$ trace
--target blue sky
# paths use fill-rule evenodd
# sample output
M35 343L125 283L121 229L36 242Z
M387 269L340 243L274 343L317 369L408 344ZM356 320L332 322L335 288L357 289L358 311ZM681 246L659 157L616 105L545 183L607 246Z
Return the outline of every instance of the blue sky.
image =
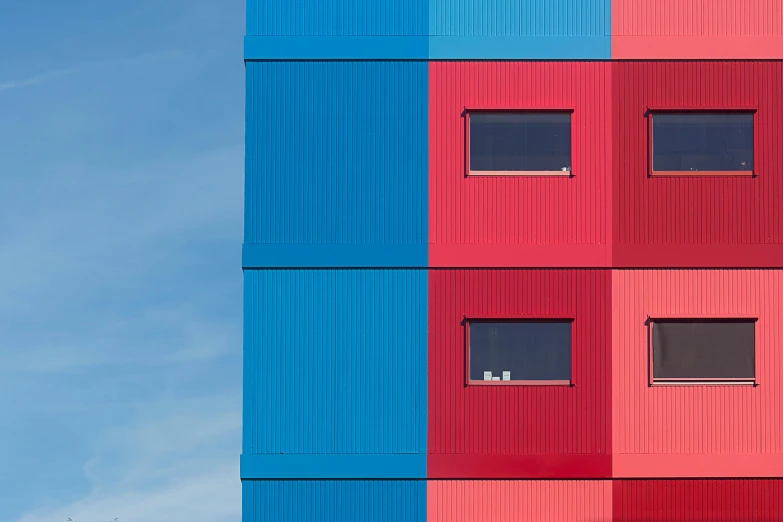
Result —
M0 0L0 207L0 521L104 522L117 517L121 522L236 521L240 513L239 456L241 411L241 270L243 154L243 0L136 0L131 2Z

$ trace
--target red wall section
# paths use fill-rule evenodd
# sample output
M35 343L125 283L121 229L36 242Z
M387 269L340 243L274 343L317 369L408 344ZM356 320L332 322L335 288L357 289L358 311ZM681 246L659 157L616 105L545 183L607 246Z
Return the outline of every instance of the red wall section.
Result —
M783 94L783 62L613 62L615 104L613 129L614 169L613 179L614 224L613 265L621 267L783 267ZM756 177L708 177L652 178L648 176L648 107L686 108L757 108L755 135L755 159Z
M768 59L783 58L783 3L778 0L612 0L612 57L616 59Z
M610 125L611 64L607 62L432 62L430 66L430 265L440 267L496 267L609 266L608 244L611 206ZM573 177L465 177L465 110L471 108L573 108L572 163Z
M429 481L427 488L427 522L610 522L612 518L612 485L610 481L555 480L539 481L521 480L517 481L499 480L485 481L466 480L462 481Z
M610 352L610 272L605 270L431 270L429 282L429 385L428 476L434 478L603 478L610 476ZM573 386L465 386L465 342L463 321L464 317L524 317L573 316L574 353L572 371Z
M617 480L612 482L613 522L779 522L783 517L783 480L763 480L741 479L737 480Z
M783 271L749 270L613 270L612 276L612 443L613 477L762 477L783 475L783 353L782 302L783 298ZM649 362L647 316L715 317L740 316L758 317L756 332L757 386L649 386L648 374Z

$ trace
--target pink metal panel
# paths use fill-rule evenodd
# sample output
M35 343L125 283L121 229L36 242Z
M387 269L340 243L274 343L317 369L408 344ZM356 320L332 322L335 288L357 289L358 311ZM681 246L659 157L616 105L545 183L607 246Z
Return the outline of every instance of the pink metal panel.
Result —
M432 522L610 522L612 518L612 485L611 481L555 480L540 481L520 480L515 481L503 480L482 481L476 480L458 481L429 481L427 493L427 521Z
M770 59L783 57L783 4L778 0L612 0L612 58L619 59Z
M611 470L609 453L610 415L609 303L611 276L608 270L431 270L429 276L429 370L428 477L442 478L609 478ZM572 386L465 386L466 353L464 319L478 317L567 317L574 318L572 334L573 346Z
M475 267L608 266L611 216L611 155L609 146L611 134L611 64L607 62L432 62L430 66L430 266L449 267ZM466 109L491 109L572 110L572 176L466 176Z
M613 120L613 184L614 220L613 267L783 267L783 179L779 172L783 161L783 135L780 123L783 117L783 62L657 62L613 62L613 92L616 97ZM686 110L717 109L732 110L754 108L754 177L649 177L649 111L662 108Z
M780 413L783 409L783 370L781 301L783 297L783 271L759 270L613 270L612 275L612 436L613 477L750 476L775 476L783 469L783 439L780 435L783 424ZM699 316L758 317L756 333L757 386L737 385L705 385L649 386L648 316L684 317Z
M733 480L613 480L613 522L779 522L783 517L783 480L753 479Z

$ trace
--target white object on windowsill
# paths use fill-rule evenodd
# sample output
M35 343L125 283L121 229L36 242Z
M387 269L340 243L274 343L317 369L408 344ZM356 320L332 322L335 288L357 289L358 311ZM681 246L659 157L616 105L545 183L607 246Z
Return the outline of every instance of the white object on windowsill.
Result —
M492 381L493 379L492 372L490 371L484 371L484 381Z
M503 371L502 374L502 380L505 381L510 381L511 379L510 371Z

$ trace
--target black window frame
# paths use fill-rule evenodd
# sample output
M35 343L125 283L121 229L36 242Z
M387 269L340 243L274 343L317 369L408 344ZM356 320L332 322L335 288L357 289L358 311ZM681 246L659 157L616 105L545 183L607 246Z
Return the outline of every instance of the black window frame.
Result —
M555 316L549 315L538 317L509 317L505 316L483 317L465 317L463 321L464 326L465 366L465 386L473 386L574 386L575 340L575 329L576 319L572 316ZM474 380L470 379L470 356L471 352L470 341L470 323L554 323L569 323L571 332L570 357L570 378L566 380L500 380L496 381Z
M735 317L725 316L711 316L707 317L697 316L659 316L657 317L648 317L647 323L648 331L648 362L649 386L674 385L749 385L758 386L758 317L750 316L739 316ZM688 323L691 322L718 323L752 323L754 327L753 360L754 374L752 378L746 377L684 377L672 378L655 376L654 343L654 331L656 323Z
M647 118L648 150L648 176L661 178L682 177L748 177L753 178L758 175L757 157L758 133L757 108L753 107L718 108L674 108L648 107L646 114ZM727 115L751 115L753 119L753 167L749 170L703 171L681 170L655 170L654 159L654 117L664 115L689 115L687 114L700 115L718 114Z
M574 108L560 107L552 108L546 107L544 108L465 108L464 114L465 118L465 146L464 150L465 160L465 177L561 177L570 178L574 176ZM569 118L569 133L570 145L569 149L570 163L568 170L511 170L501 171L471 170L471 115L477 114L567 114Z

